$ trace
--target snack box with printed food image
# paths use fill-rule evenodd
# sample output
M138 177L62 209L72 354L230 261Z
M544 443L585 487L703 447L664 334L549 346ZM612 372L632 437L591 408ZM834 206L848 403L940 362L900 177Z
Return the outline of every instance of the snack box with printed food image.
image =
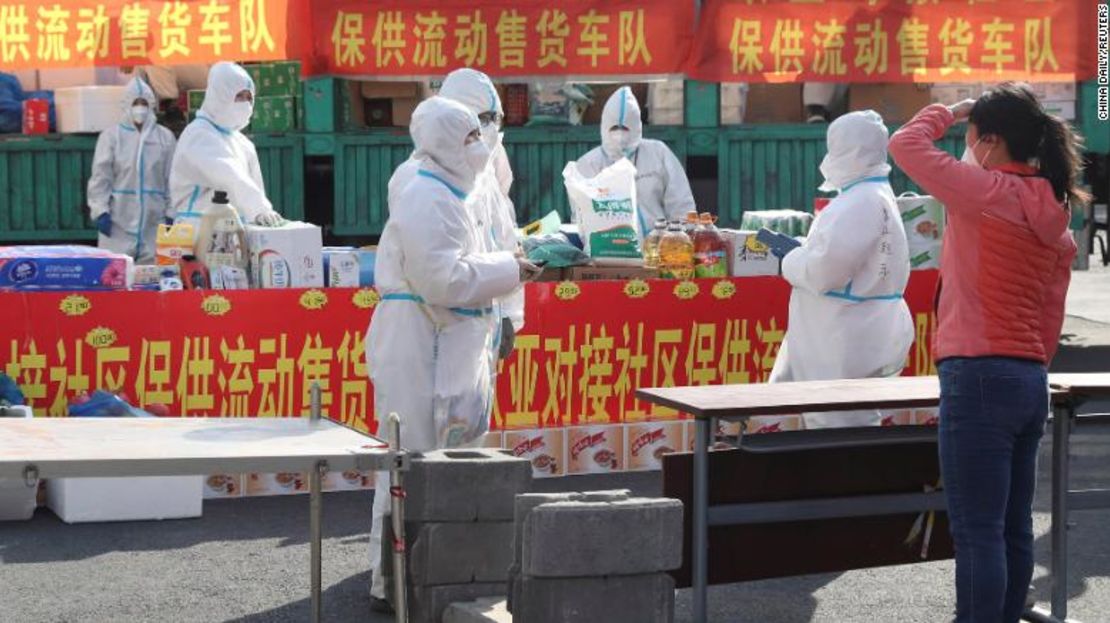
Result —
M371 489L374 487L374 472L355 470L348 470L346 471L330 471L326 473L322 481L322 487L323 491L353 491Z
M244 495L244 476L241 474L211 474L204 480L203 499L236 498Z
M611 426L591 426L571 428L567 434L568 463L567 474L609 473L623 471L624 447L624 427L620 425Z
M625 464L628 471L662 470L662 457L666 454L680 451L684 446L684 424L680 422L661 422L657 423L631 424L626 425L626 438L627 452Z
M744 434L758 434L789 431L795 431L803 429L801 416L797 415L784 415L780 416L754 416L748 419L744 424Z
M902 426L914 424L916 418L914 410L885 410L881 412L881 426Z
M741 421L731 421L719 420L717 430L715 437L718 443L732 443L740 434L742 427ZM682 422L684 433L684 446L686 452L693 452L696 440L696 430L695 421L689 421L687 422Z
M251 496L285 495L290 494L303 493L308 491L308 481L305 473L283 472L281 473L250 473L246 479L246 495Z
M939 412L939 408L928 408L926 409L919 409L915 411L915 423L918 425L934 426L938 425Z
M488 448L500 449L504 447L504 433L501 431L492 431L485 434L482 440L481 447Z
M546 478L562 476L567 474L566 429L543 429L539 430L505 431L503 446L515 456L528 459L532 462L534 478Z
M945 226L945 212L943 204L931 196L926 195L922 196L905 193L896 199L910 249L938 243L943 237Z

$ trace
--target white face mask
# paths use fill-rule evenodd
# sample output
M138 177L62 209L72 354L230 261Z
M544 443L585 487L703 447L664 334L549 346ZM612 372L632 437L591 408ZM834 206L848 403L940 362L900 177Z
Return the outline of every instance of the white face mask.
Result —
M147 106L137 105L131 107L131 117L133 122L137 125L144 125L150 113L150 108Z
M233 130L240 130L246 127L250 122L253 112L253 102L233 102L230 108L229 116L229 120Z
M974 145L969 148L965 148L961 161L968 164L982 168L986 168L978 159L974 151L983 138L979 138ZM993 145L988 151L985 158L988 159L990 154L993 149Z
M475 176L480 175L487 167L491 157L491 153L488 147L481 140L470 144L465 147L465 159Z
M481 126L481 133L482 141L490 152L493 153L501 143L501 134L495 124L491 123Z
M631 130L615 129L608 132L607 150L615 154L619 154L629 158L632 153L631 147L633 142Z

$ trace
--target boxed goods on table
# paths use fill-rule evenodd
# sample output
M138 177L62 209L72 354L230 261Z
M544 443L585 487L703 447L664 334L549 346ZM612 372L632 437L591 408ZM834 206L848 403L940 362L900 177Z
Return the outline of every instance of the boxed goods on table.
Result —
M724 229L720 232L728 247L730 275L734 277L759 276L774 276L779 274L780 266L780 260L770 252L769 248L757 239L757 231L728 230Z
M939 268L942 243L945 226L945 214L943 205L931 196L922 196L906 193L896 199L906 233L910 259L911 269L928 269Z
M682 422L659 422L651 423L628 424L626 429L627 449L625 468L630 471L662 469L662 458L664 454L683 451L684 446L684 427Z
M781 416L754 416L745 421L742 425L744 434L757 434L801 430L803 427L802 417L798 415L785 415Z
M564 269L561 276L561 280L571 281L628 280L640 279L644 280L658 278L659 274L658 270L647 268L643 266L594 266L575 266ZM545 270L545 274L549 271Z
M377 247L365 247L358 250L359 270L359 274L358 283L359 287L371 287L375 285L375 274Z
M326 280L325 285L329 287L360 287L360 252L352 247L327 247L322 250Z
M242 474L214 474L207 477L204 482L203 495L203 499L237 498L244 495L244 478Z
M203 487L205 478L201 476L174 476L168 477L84 478L72 478L50 479L47 484L47 505L59 518L68 523L151 520L198 517L202 514Z
M566 429L543 429L539 430L507 431L504 434L503 447L508 450L515 456L528 459L532 462L533 476L539 478L563 476L567 473Z
M118 86L92 86L84 87L61 88L54 91L57 128L59 133L98 133L118 123L120 119L120 103L126 92L126 87Z
M44 135L49 133L50 129L50 102L45 99L27 99L22 102L23 121L22 122L22 133L26 135Z
M43 290L117 290L130 288L133 273L133 258L97 248L75 245L63 246L26 246L0 247L0 289L5 288Z
M618 472L623 470L624 452L624 426L599 425L571 428L567 430L568 465L567 474L585 474Z
M764 227L772 231L794 237L807 236L814 217L809 213L796 210L765 210L761 211L746 211L743 215L740 229L756 231Z
M280 227L272 228L250 225L246 225L246 234L251 256L251 283L258 288L302 288L323 287L324 283L322 232L318 226L300 222L289 222Z

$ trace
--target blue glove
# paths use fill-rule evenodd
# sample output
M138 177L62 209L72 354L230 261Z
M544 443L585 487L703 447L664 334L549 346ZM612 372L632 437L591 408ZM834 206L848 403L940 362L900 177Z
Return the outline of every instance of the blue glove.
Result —
M781 259L785 257L788 253L801 245L798 241L791 237L780 233L774 232L766 228L761 228L757 234L757 240L767 246L772 254Z
M110 237L112 229L111 215L106 212L99 216L96 221L96 229L102 234Z
M170 217L164 217L164 224L168 226L173 226L175 221L175 219Z

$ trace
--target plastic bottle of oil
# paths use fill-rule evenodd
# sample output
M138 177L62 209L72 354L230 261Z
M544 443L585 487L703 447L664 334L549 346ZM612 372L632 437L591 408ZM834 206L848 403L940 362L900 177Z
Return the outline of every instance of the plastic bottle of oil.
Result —
M644 266L649 269L658 269L660 260L659 255L659 245L661 240L667 229L667 223L666 219L658 219L655 223L652 231L648 233L644 240L643 245Z
M231 206L226 192L217 190L214 194L210 205L202 216L196 244L196 257L211 270L218 266L230 266L246 271L249 264L248 248L245 231L240 221L237 210Z
M728 277L727 254L727 245L714 224L715 218L711 213L702 213L699 218L699 226L694 235L695 278L721 278Z
M669 224L667 231L662 237L659 246L660 264L659 262L660 277L667 279L677 279L684 280L692 278L694 273L694 247L692 239L683 231L682 224L676 221Z
M692 239L695 232L699 224L699 217L697 211L688 211L686 214L683 230Z

